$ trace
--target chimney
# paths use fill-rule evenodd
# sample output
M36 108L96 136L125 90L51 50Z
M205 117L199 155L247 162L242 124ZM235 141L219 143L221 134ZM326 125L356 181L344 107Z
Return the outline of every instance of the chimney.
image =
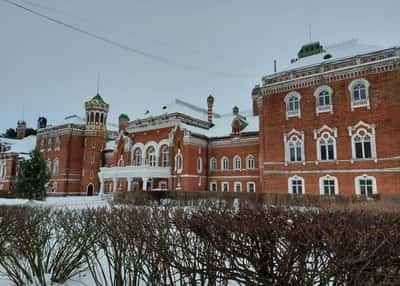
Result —
M125 131L128 125L129 120L130 120L128 116L129 115L124 114L120 114L119 119L119 132L124 131Z
M25 137L26 133L26 122L22 120L23 121L18 121L17 124L17 130L16 128L17 135L17 139L23 139Z
M210 94L207 99L208 111L208 122L211 123L213 122L213 111L214 97Z

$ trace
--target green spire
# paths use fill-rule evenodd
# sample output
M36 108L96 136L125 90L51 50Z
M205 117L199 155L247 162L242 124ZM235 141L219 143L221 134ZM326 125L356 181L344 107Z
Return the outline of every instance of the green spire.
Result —
M97 95L91 99L91 101L97 101L101 103L105 103L105 102L102 97L101 97L99 93Z

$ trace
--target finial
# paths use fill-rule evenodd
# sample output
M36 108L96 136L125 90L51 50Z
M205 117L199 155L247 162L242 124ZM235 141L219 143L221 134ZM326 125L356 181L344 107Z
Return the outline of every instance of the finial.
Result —
M100 87L100 72L98 72L97 77L97 95L101 94L99 93Z

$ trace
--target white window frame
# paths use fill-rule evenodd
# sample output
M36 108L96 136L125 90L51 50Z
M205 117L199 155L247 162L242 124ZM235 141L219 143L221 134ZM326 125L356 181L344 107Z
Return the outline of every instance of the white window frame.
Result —
M132 161L132 165L137 166L142 166L143 164L143 152L142 148L138 147L137 147L133 149Z
M292 91L286 95L284 99L285 103L285 111L286 119L290 118L291 117L296 117L301 118L301 95L300 93L296 91ZM290 106L291 100L292 98L296 98L298 103L298 109L296 110L290 110Z
M176 153L175 160L175 171L178 173L182 173L183 169L183 157L179 148L178 153L177 155Z
M256 186L255 182L247 182L247 192L250 193L255 193L256 191ZM250 191L250 186L253 185L253 192Z
M362 196L360 191L360 180L372 180L372 194L378 194L376 179L374 176L370 176L366 174L363 175L355 177L355 191L356 195L361 196ZM366 193L366 197L368 198L368 196Z
M301 132L294 129L292 129L289 133L285 133L284 136L285 159L286 164L287 163L304 163L305 161L305 150L304 137L304 133L302 130ZM296 142L298 142L302 145L300 145L301 148L300 152L301 160L297 160L298 155L296 146L295 149L295 160L291 162L291 155L290 148L291 143L296 144Z
M295 176L289 177L288 180L288 193L291 194L295 194L293 191L292 185L293 181L301 181L302 183L302 193L301 195L304 195L305 193L305 182L304 178L296 175ZM295 195L299 195L299 194L295 193L297 194Z
M317 140L317 151L318 161L324 162L327 161L333 161L337 160L336 149L336 141L335 137L334 137L328 133L324 132ZM328 145L329 147L328 141L331 140L333 141L333 158L331 159L329 159L329 152ZM325 153L326 151L326 159L322 159L321 147L322 145L322 139L325 143L326 147Z
M210 160L210 171L215 171L217 168L217 161L215 157L212 157Z
M58 135L55 139L55 151L60 151L61 147L61 139Z
M324 191L324 181L327 180L333 180L334 182L335 191L335 195L339 195L339 186L337 177L328 175L325 176L321 177L320 177L319 181L320 195L324 196L326 195ZM330 196L331 194L327 195Z
M2 160L1 162L0 160L0 180L5 180L7 175L7 168L6 161Z
M52 137L49 137L47 140L47 150L50 151L52 150Z
M41 138L40 141L40 152L43 152L45 149L45 138Z
M166 181L159 181L158 188L159 186L159 189L164 191L168 190L168 182Z
M332 103L333 95L333 91L331 87L327 85L325 85L318 87L314 92L314 96L316 100L316 114L319 115L320 113L329 112L332 114L333 112L333 101ZM328 93L327 95L329 98L330 105L319 105L320 94L324 92L327 92Z
M198 174L202 173L203 167L203 161L201 157L198 157L197 160L197 173L200 173Z
M210 192L217 192L218 191L217 187L217 183L215 182L210 182Z
M233 165L235 166L233 166L235 171L240 171L241 169L242 164L241 159L242 158L238 155L236 155L233 160Z
M255 168L255 157L251 154L247 156L246 161L246 168L249 170L254 170Z
M221 169L222 171L226 171L229 170L229 159L225 156L221 158ZM226 161L226 165L225 167L225 163Z
M157 152L155 147L150 145L146 151L146 158L148 162L147 163L148 166L152 167L156 167L157 165Z
M370 85L369 81L363 78L359 79L357 79L352 81L349 85L348 88L350 93L351 107L351 111L354 111L355 108L366 107L368 108L366 109L370 109L370 97L369 93ZM365 85L366 99L354 100L354 88L360 84Z
M377 161L376 143L375 130L375 126L376 125L372 124L371 125L361 121L352 127L348 127L348 132L351 137L352 156L352 160L358 161L367 160L373 160ZM362 144L363 152L363 158L357 158L356 155L355 137L359 136L363 139L367 134L370 138L371 152L371 158L365 158L365 155L364 144Z
M242 183L240 182L234 182L234 192L242 192L243 191L242 188ZM240 191L237 191L237 186L240 186Z
M229 182L221 182L221 192L229 192ZM224 186L227 186L226 191L224 191Z
M59 159L57 158L56 157L53 161L53 167L52 172L53 176L58 176L59 174Z
M161 162L162 160L161 164L162 164L161 166L165 168L169 166L169 147L167 145L163 145L161 148Z

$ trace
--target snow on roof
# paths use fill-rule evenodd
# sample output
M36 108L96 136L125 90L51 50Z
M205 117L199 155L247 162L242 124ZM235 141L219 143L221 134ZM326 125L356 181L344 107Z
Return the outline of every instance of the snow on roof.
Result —
M367 54L376 51L383 50L383 48L378 46L372 45L368 45L360 43L357 39L353 39L347 41L336 44L326 47L324 47L324 51L321 53L299 59L282 70L281 72L285 72L296 69L317 65L324 62L324 63L331 62L360 55ZM332 56L328 60L323 58L328 55Z
M5 153L4 151L5 154L12 153L18 153L20 158L24 158L25 159L30 158L29 153L33 150L35 149L36 143L36 136L31 135L22 139L16 139L0 138L0 143L3 143L10 148Z
M67 124L84 125L86 124L86 120L84 117L74 114L73 114L65 117L63 120L52 125L48 125L48 127L54 127L63 125ZM116 124L107 122L107 129L113 131L118 130L118 125Z
M203 108L199 106L189 103L179 99L175 99L175 100L166 105L163 105L153 109L149 109L144 112L143 116L144 117L140 119L175 113L180 113L189 116L193 118L202 120L207 122L208 118L208 112L207 108ZM214 112L213 115L215 117L219 117L219 114Z
M195 134L203 135L209 138L221 137L230 136L232 132L232 122L234 118L234 114L226 114L219 117L213 119L214 126L209 129L205 129L200 127L198 127L183 123L180 124L181 128L184 128L189 130ZM245 117L245 120L248 125L244 128L243 132L259 132L259 116L253 116L250 111L245 113L241 112L241 115Z

